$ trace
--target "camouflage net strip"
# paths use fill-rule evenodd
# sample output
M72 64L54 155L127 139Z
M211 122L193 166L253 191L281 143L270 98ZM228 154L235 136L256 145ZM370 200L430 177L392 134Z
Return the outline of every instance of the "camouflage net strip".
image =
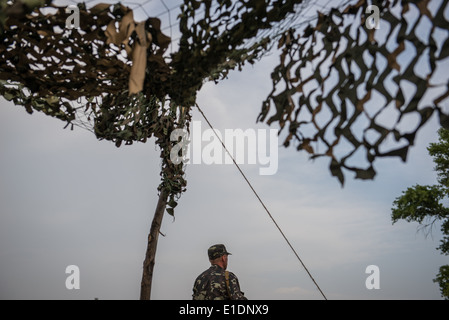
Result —
M334 9L328 15L320 14L316 25L307 27L300 35L293 30L287 32L279 42L279 46L282 50L281 61L272 74L273 89L264 103L258 121L265 121L269 124L276 123L288 130L284 145L288 146L296 141L298 150L305 150L314 158L325 156L331 158L330 168L332 175L344 183L343 169L355 172L358 179L372 179L376 173L373 167L374 160L380 157L393 156L405 160L419 130L434 113L439 113L441 126L449 127L449 115L448 100L449 78L447 72L441 72L447 65L441 64L449 55L448 21L443 13L447 10L448 0L439 1L436 9L434 0L430 9L429 1L372 1L380 10L379 29L375 28L373 12L368 6L368 1L361 0L340 10ZM416 123L416 127L410 127L410 123Z

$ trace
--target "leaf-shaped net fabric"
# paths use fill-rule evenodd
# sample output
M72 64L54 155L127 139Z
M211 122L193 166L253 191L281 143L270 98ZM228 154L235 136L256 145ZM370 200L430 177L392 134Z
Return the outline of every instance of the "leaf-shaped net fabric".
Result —
M325 156L330 158L330 172L344 183L344 170L354 171L359 179L372 179L375 174L373 163L378 157L395 156L405 160L419 130L435 112L439 115L441 125L447 128L449 124L449 108L448 104L449 88L449 32L449 10L448 1L360 1L342 8L332 10L327 14L320 14L317 22L298 32L291 30L283 35L278 47L282 50L280 62L272 74L273 89L264 103L258 120L271 124L277 122L282 129L286 128L285 146L295 143L298 150L305 150L314 158Z

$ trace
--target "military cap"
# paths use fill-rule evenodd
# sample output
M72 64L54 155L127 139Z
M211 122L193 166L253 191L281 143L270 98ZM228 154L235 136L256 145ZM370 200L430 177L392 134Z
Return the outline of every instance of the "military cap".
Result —
M230 255L232 253L227 252L226 247L222 244L218 244L211 246L208 250L209 261L210 260L214 260L226 254L226 255Z

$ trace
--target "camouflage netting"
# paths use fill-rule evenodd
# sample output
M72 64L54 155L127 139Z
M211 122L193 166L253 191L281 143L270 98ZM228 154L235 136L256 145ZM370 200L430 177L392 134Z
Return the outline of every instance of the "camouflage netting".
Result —
M177 111L165 102L166 96L161 84L167 81L170 70L163 56L171 40L161 32L159 18L150 18L140 23L134 22L132 10L122 5L100 4L88 9L82 4L78 5L80 16L80 28L67 28L66 21L69 15L64 8L49 4L42 8L32 9L16 0L15 5L6 6L7 18L1 35L0 52L0 94L17 105L23 105L29 113L39 111L67 122L67 125L81 125L94 132L98 138L114 141L118 147L124 142L129 145L135 141L144 142L153 135L161 149L161 159L168 159L170 142L167 138L167 132L171 132L178 124ZM171 206L177 205L175 199L185 188L184 172L182 166L176 166L164 160L162 164L162 182L159 189L165 188L171 196Z
M358 179L371 179L376 175L372 164L378 157L395 156L405 160L419 130L434 113L439 113L441 126L449 127L449 111L448 100L449 92L448 59L449 53L448 20L445 15L448 10L448 1L371 1L379 10L379 18L376 22L375 10L368 8L369 1L361 0L344 8L331 10L329 14L319 14L317 23L297 34L294 29L285 33L278 45L282 50L281 61L272 74L273 90L263 105L259 120L270 124L276 122L289 131L283 145L287 146L296 141L298 150L306 150L314 158L326 156L331 158L330 170L343 184L344 180L343 168L355 172Z
M171 148L176 142L170 141L170 132L176 128L189 128L190 109L195 106L197 93L205 81L218 81L226 77L229 71L257 61L269 48L272 41L280 39L281 63L272 73L273 89L264 103L259 120L272 124L278 122L281 129L288 128L286 146L295 141L299 150L306 150L314 157L327 156L331 158L331 173L344 183L343 169L355 171L358 178L369 179L374 177L373 161L378 157L398 156L405 160L409 147L413 144L416 134L433 113L439 113L442 125L447 126L448 73L435 77L435 70L448 55L447 29L449 25L444 13L448 0L432 1L432 9L427 1L373 1L380 9L380 29L367 28L366 22L368 2L363 0L345 7L332 9L328 14L320 14L316 25L286 32L285 22L295 16L300 0L219 0L184 0L179 17L181 36L178 51L168 55L166 51L172 39L161 33L161 21L153 16L142 22L135 22L132 10L122 5L99 4L91 8L79 3L80 28L67 28L66 22L69 15L64 8L53 5L51 0L0 0L0 95L31 112L38 111L65 121L69 125L81 125L94 132L98 138L112 141L118 146L155 137L161 151L162 165L160 190L164 188L170 196L169 213L173 213L177 198L185 189L183 164L175 165L169 161ZM410 113L420 116L416 127L404 132L400 130L401 120ZM382 150L390 140L398 142L400 146L392 150ZM384 110L390 112L395 120L393 124L385 122ZM431 100L425 95L434 89L438 92ZM359 152L363 152L367 165L361 165ZM416 70L415 65L429 65L426 70ZM404 89L404 81L416 90ZM416 19L404 18L409 11ZM402 61L401 54L412 57Z
M88 10L80 4L80 29L71 29L66 27L67 14L64 8L55 8L57 12L44 14L44 9L34 11L30 13L20 12L9 15L2 36L0 51L0 80L2 80L1 93L5 98L25 107L30 114L34 109L68 122L76 121L77 112L69 101L83 101L83 108L103 125L105 118L115 121L107 126L94 127L99 138L111 138L119 143L145 140L149 136L147 131L152 121L157 121L157 112L151 117L145 116L138 111L131 124L127 115L132 109L135 104L129 94L129 90L139 93L143 88L129 88L132 65L137 69L145 70L146 64L153 77L148 77L142 93L150 105L157 98L164 98L155 82L165 82L168 68L162 55L170 42L170 38L163 35L160 30L160 22L156 19L149 18L144 25L135 23L133 19L133 11L121 5L112 6L101 4ZM142 46L137 31L140 26L145 28L142 38L153 46L147 60L131 62Z
M154 136L161 151L162 165L160 190L164 189L170 197L167 211L172 215L177 199L186 187L183 165L175 165L169 160L171 148L175 143L170 140L170 133L176 128L187 128L190 120L190 108L195 105L196 94L206 80L219 80L230 70L243 65L246 61L253 62L263 50L268 40L262 39L245 50L245 41L256 36L259 30L269 27L271 22L281 21L287 14L292 12L296 1L275 1L271 4L255 1L198 1L186 0L181 8L180 28L183 33L179 51L168 57L166 50L172 40L162 33L160 20L152 17L142 22L134 22L133 11L122 5L99 4L91 8L79 3L80 28L69 28L66 21L71 14L66 12L66 7L58 7L48 0L20 0L12 1L0 0L0 94L8 100L25 107L28 112L38 111L67 122L68 126L78 125L94 132L98 138L112 141L118 146L138 141L143 142ZM258 17L266 16L263 22ZM198 21L200 13L204 16Z

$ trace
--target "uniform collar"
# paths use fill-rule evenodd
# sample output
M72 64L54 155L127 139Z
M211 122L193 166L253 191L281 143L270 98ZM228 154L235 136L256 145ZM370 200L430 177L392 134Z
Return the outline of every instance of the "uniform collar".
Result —
M222 267L216 264L212 264L211 267L211 268L224 270Z

